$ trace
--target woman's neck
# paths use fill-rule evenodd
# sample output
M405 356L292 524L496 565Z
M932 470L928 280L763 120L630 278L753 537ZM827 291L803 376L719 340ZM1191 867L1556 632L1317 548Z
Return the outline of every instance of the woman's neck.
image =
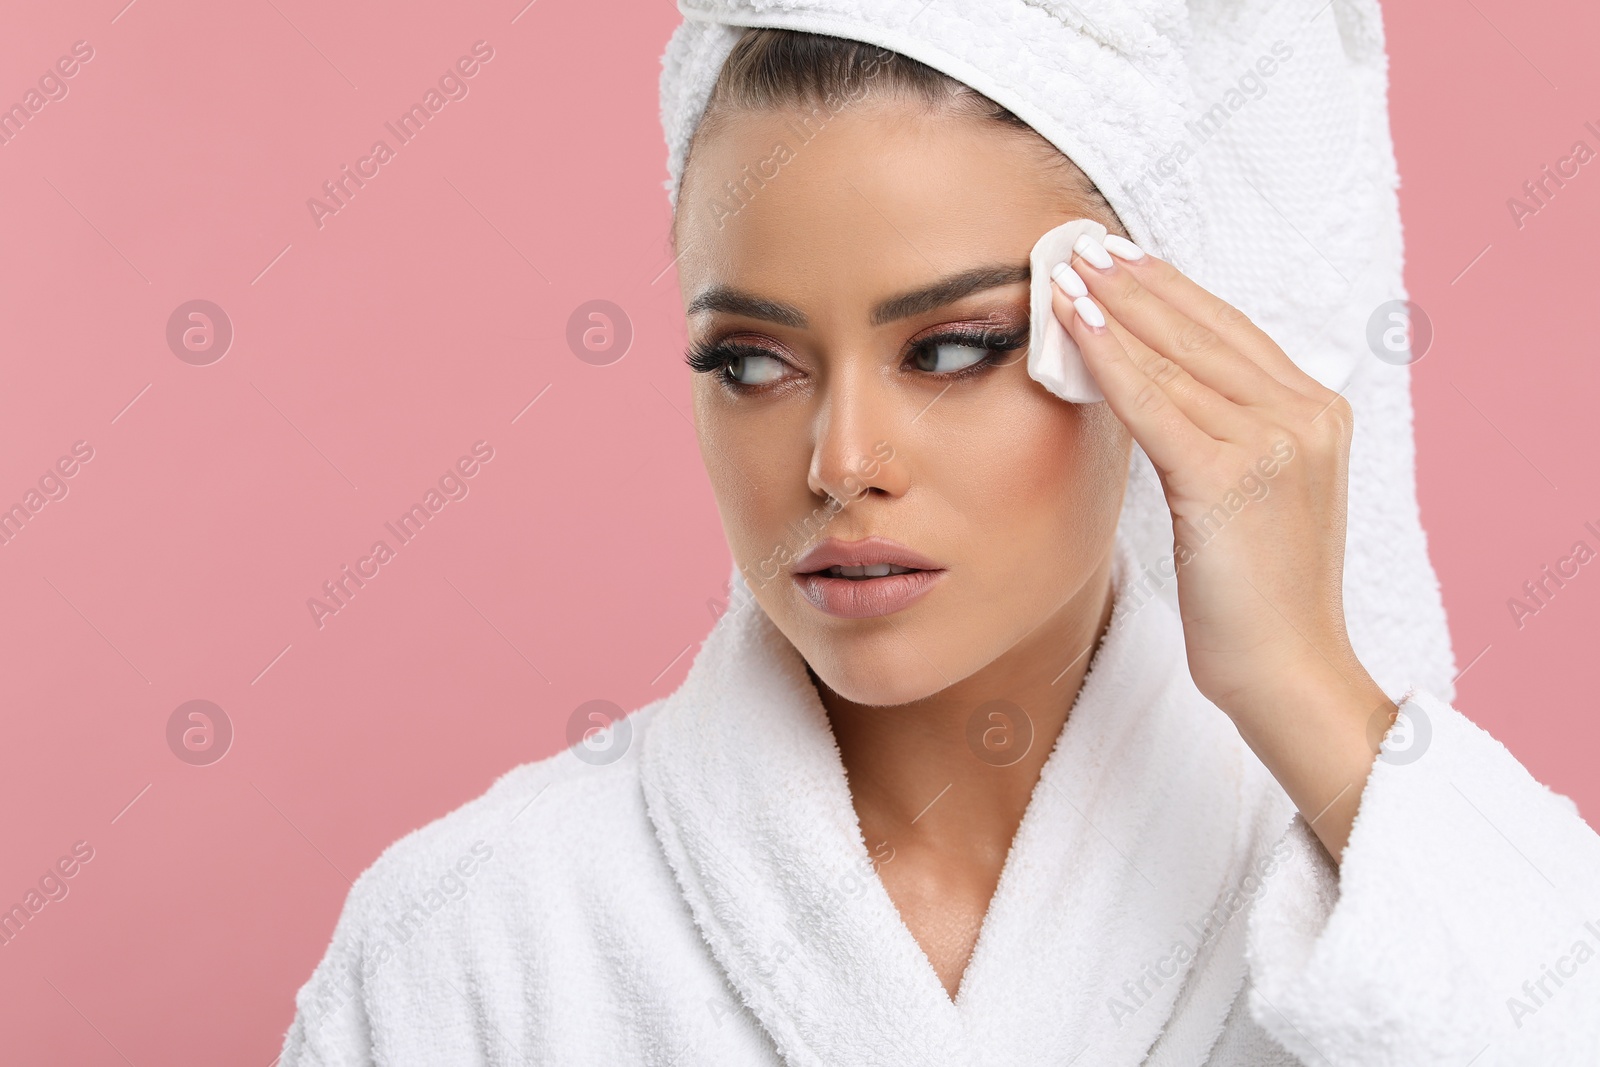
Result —
M914 704L875 707L851 703L812 675L840 750L854 803L869 849L885 840L892 849L914 844L953 857L987 857L1002 862L1051 750L1067 718L1113 610L1109 556L1073 598L1015 646L977 672ZM1024 753L1019 751L1031 723L1031 742Z
M955 1000L1013 841L1045 763L1067 719L1110 618L1113 605L1109 557L1073 598L1009 651L974 674L915 704L885 707L860 706L845 700L812 675L838 744L867 851L885 889L951 999Z

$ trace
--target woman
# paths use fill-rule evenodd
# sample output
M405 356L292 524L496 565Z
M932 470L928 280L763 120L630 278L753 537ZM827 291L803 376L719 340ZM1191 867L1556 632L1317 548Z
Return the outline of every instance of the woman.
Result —
M835 36L756 28L733 47L685 154L674 233L689 330L696 428L735 564L731 599L680 689L552 758L511 770L481 798L393 845L353 887L327 955L301 993L281 1063L1489 1064L1594 1062L1600 1036L1600 878L1600 838L1491 739L1425 689L1390 695L1367 670L1347 631L1342 582L1352 407L1231 305L1132 239L1118 211L1074 162L1007 110L930 66ZM1112 236L1081 244L1054 277L1053 308L1104 393L1104 403L1064 404L1028 376L1030 249L1042 233L1075 217L1098 220ZM1146 455L1159 473L1176 564L1176 614L1149 585L1120 522L1131 456ZM825 99L849 100L770 180L730 201L719 188ZM1412 747L1379 746L1402 711Z

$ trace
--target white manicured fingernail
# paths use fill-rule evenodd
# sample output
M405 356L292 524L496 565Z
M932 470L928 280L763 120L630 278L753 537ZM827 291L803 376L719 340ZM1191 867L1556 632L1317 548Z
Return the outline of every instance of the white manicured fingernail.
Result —
M1112 261L1106 250L1101 244L1088 234L1083 234L1075 242L1073 248L1084 259L1097 268L1104 270L1112 267Z
M1105 320L1101 312L1091 299L1085 295L1073 299L1073 305L1078 314L1089 326L1098 328L1105 326Z
M1071 297L1083 297L1088 295L1088 290L1080 275L1066 262L1062 262L1053 269L1051 276L1058 286Z
M1132 242L1116 234L1108 234L1103 241L1104 247L1112 254L1124 260L1135 261L1144 258L1145 252Z

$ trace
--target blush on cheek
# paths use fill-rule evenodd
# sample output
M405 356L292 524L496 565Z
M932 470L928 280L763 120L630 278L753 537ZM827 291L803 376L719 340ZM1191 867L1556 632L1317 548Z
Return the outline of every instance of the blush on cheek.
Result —
M1013 428L1010 478L997 478L995 486L1005 494L991 502L995 517L1011 515L1010 530L992 529L990 537L1011 537L1016 565L1035 573L1076 572L1081 566L1092 566L1109 549L1121 510L1131 437L1105 403L1085 405L1065 404L1051 398L1046 412Z
M1113 495L1120 499L1120 484L1127 457L1127 433L1106 404L1068 404L1050 397L1037 408L1021 413L1023 417L1007 423L1007 465L1013 469L1012 477L1003 479L1020 498L1041 505L1048 501L1068 499L1084 504Z
M1106 402L1081 406L1080 433L1077 440L1077 468L1070 477L1073 495L1080 507L1092 513L1098 526L1106 530L1107 541L1114 534L1125 493L1132 436Z

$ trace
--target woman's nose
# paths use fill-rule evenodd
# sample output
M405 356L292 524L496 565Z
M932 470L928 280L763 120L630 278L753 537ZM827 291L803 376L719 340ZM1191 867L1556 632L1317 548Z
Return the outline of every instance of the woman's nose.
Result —
M891 397L876 395L870 386L831 388L816 411L813 447L807 480L812 492L847 502L871 492L891 496L901 495L906 489L907 466L902 457L897 462L895 438L904 436L899 424L902 418Z

